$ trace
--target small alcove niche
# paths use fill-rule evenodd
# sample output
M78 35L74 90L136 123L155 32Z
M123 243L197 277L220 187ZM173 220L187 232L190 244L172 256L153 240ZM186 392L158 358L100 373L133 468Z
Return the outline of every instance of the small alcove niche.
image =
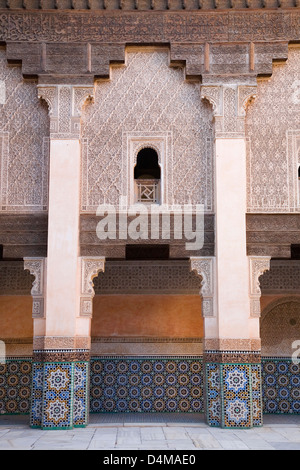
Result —
M135 193L135 203L156 204L160 204L161 194L161 169L158 162L158 155L155 149L148 147L144 147L138 152L134 171Z

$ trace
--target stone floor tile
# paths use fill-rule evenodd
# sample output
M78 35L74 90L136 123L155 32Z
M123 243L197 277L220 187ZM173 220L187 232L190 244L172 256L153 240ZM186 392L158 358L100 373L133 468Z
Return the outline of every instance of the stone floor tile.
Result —
M300 450L300 443L298 442L284 442L286 443L280 442L270 442L270 446L271 445L277 450Z
M162 427L142 427L140 430L141 434L141 438L143 443L146 441L159 441L157 440L164 441L165 439L165 435L163 431Z
M141 436L140 429L138 428L119 428L117 434L116 445L119 446L123 445L136 446L141 444Z
M169 441L171 446L175 449L178 450L193 450L197 448L192 440L180 439L172 439L172 441Z
M145 442L140 445L139 445L138 449L141 450L147 450L149 451L154 450L152 451L161 450L168 450L169 448L168 444L165 440L165 442L158 442L148 441L150 442Z
M217 449L222 449L222 447L219 441L213 438L207 438L206 436L204 437L198 437L194 439L193 440L194 447L198 449L206 449L210 450Z
M180 439L184 439L189 440L190 438L186 431L184 427L170 427L166 426L168 427L163 428L163 431L167 440Z
M224 448L226 450L249 450L249 449L248 445L244 442L240 440L232 440L228 439L230 440L220 440L219 442L223 449Z
M253 440L249 439L250 440L245 441L250 450L273 450L275 449L273 445L272 444L262 440L256 440L258 439Z
M185 427L185 432L186 432L188 436L193 437L200 436L202 437L211 435L209 429L200 427L199 428L195 427Z

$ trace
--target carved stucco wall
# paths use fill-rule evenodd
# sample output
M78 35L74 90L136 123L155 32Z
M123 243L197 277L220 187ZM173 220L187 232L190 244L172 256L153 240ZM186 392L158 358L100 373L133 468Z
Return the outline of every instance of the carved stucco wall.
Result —
M212 180L212 123L210 105L201 102L199 82L185 82L183 68L170 68L168 50L138 50L129 49L126 55L126 66L112 66L110 81L96 82L94 104L87 105L82 115L83 160L82 185L82 211L94 211L102 202L118 205L120 196L128 197L133 170L127 162L133 157L129 155L128 142L136 136L141 143L158 139L160 147L165 153L167 188L167 197L164 202L169 204L204 203L209 212L213 207Z
M0 211L40 211L47 210L48 177L49 139L49 123L47 106L38 99L35 81L23 81L20 67L7 65L5 50L0 50L0 178Z
M262 353L265 356L282 356L291 357L295 351L296 345L298 349L299 347L300 315L300 296L287 296L273 301L263 310L261 320L261 331ZM292 343L297 342L297 345Z
M272 77L268 80L258 81L257 96L254 102L248 109L246 119L246 132L248 147L247 163L248 193L248 212L291 212L300 210L300 205L298 195L298 184L297 165L299 165L300 131L300 48L290 48L286 64L274 64Z
M161 145L167 142L166 167L168 186L168 203L204 203L208 211L213 211L213 172L212 168L213 142L213 129L210 106L200 99L200 82L193 83L184 81L184 69L169 67L168 50L137 51L132 49L127 52L126 65L112 67L111 80L98 82L95 86L95 102L85 107L82 119L82 211L95 211L100 202L118 204L120 195L126 195L130 187L129 178L127 138L128 134L145 139L162 135ZM300 48L292 47L286 64L274 64L272 77L268 81L259 81L256 100L249 108L246 116L248 199L248 212L300 212L299 186L296 166L300 164ZM35 82L23 80L20 67L7 65L5 51L0 49L0 211L36 211L47 210L49 139L49 119L46 105L38 97Z

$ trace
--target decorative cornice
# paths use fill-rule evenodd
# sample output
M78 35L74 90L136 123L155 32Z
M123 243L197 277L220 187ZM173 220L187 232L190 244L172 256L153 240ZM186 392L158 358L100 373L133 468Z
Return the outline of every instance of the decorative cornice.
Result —
M150 343L203 343L203 338L197 337L199 338L192 338L186 337L188 338L177 337L171 338L173 337L92 337L91 339L92 343Z
M73 337L63 336L34 336L33 341L33 350L75 350L80 349L89 350L90 348L91 340L89 336L85 337L77 336Z
M205 351L203 354L203 363L213 363L228 364L232 363L251 364L257 364L261 363L261 355L260 351L210 351Z
M232 338L204 338L204 349L207 351L213 350L218 351L252 351L256 352L261 350L261 342L260 338L250 339L252 338L242 338L238 339Z
M71 362L84 361L86 362L90 360L90 352L85 350L34 350L33 353L33 362Z
M195 9L185 0L180 2L173 0L148 0L148 2L132 2L125 7L124 0L112 4L112 0L40 0L39 10L36 6L36 0L26 0L25 5L19 0L9 0L10 8L0 9L0 41L6 44L7 60L22 63L22 72L25 76L58 77L71 80L77 77L91 84L95 78L109 78L111 63L125 63L125 44L151 45L171 44L170 64L185 66L187 78L204 77L203 83L211 82L217 76L222 76L222 80L227 80L229 74L236 78L242 76L248 80L259 75L272 75L272 60L286 60L288 43L299 41L300 35L298 18L299 14L293 0L281 0L288 3L287 8L268 8L263 6L264 0L261 0L261 9L256 5L254 9L247 8L247 0L236 10L233 0L229 0L227 5L219 1L199 0ZM29 7L31 1L35 3L34 10Z
M242 8L249 11L253 4L252 0L245 0L241 2L234 0L230 0L226 3L220 3L220 0L213 0L213 3L206 0L199 0L191 4L186 0L181 0L179 3L174 0L167 0L164 2L157 0L150 0L147 2L141 2L138 0L127 4L124 0L119 0L116 2L112 0L103 0L103 2L98 2L95 0L39 0L38 7L40 10L71 11L75 13L79 10L91 10L95 11L116 10L124 10L132 12L137 12L138 10L149 11L153 10L174 11L179 12L185 10L195 12L199 10L206 11L214 11L220 9L224 11L228 10L232 11L237 8L241 11ZM6 0L5 6L1 8L11 10L23 8L27 12L36 11L37 7L36 1L32 0ZM287 8L297 8L299 4L298 0L277 0L277 7L282 9ZM255 10L274 10L273 2L269 8L267 0L260 0L255 3Z

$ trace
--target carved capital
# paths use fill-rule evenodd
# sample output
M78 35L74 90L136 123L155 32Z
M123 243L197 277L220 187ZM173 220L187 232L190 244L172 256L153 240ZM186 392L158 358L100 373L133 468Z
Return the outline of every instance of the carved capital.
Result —
M226 83L216 86L208 86L206 85L201 87L201 98L207 100L211 103L215 120L216 137L223 138L239 138L244 137L245 133L244 126L244 120L246 113L246 109L249 103L256 95L256 86L252 85L242 85Z
M32 317L35 318L44 318L44 288L45 272L46 258L24 258L24 270L29 270L30 274L34 275L35 279L32 286L31 293L33 298Z
M240 85L238 88L238 115L241 116L245 116L247 107L256 97L257 90L257 86L252 86Z
M260 301L261 291L259 278L262 274L270 269L270 257L260 256L256 257L249 257L249 274L250 284L249 288L250 304L250 317L260 317L261 310L260 307Z
M92 300L95 294L93 280L100 272L104 272L105 266L105 257L81 257L81 291L80 314L82 316L92 316Z
M214 302L214 284L215 280L214 271L215 261L214 257L191 257L190 260L190 267L191 271L195 271L202 279L200 293L202 296L202 311L203 317L211 317L215 315Z
M206 99L212 105L213 111L213 115L216 116L221 116L223 115L222 102L222 87L220 86L202 86L201 89L201 99Z
M94 91L93 87L86 85L38 85L38 97L46 101L48 105L50 120L50 137L55 138L63 138L78 139L80 135L80 116L85 102L93 100L93 95Z

